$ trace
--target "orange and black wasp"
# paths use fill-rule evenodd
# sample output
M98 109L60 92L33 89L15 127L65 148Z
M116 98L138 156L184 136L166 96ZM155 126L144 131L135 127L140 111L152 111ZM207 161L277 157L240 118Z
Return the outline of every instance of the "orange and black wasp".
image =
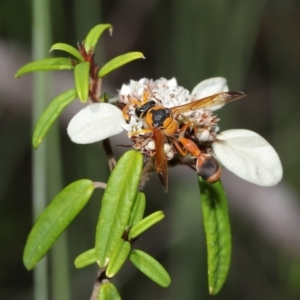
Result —
M183 124L178 118L187 119L181 114L197 110L210 108L228 103L236 100L247 95L242 92L223 92L181 105L169 108L160 105L153 99L148 100L149 96L146 92L142 101L134 100L125 106L123 110L124 117L128 120L127 109L130 104L134 103L136 107L135 112L136 116L143 119L148 127L135 132L130 133L131 136L150 133L152 138L155 142L155 169L158 174L164 188L167 192L168 186L168 180L167 159L164 147L165 142L169 140L183 157L189 153L196 158L196 163L195 167L199 175L205 180L210 183L218 181L221 175L221 168L217 160L211 155L200 150L195 139L185 137L185 131L195 128L194 121L185 120Z

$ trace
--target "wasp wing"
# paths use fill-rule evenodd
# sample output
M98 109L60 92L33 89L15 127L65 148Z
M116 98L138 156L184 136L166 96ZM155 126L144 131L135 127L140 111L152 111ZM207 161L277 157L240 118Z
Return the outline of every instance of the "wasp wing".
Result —
M216 94L197 100L193 101L189 103L174 107L171 108L171 114L175 115L178 114L204 108L208 108L226 104L227 103L231 102L246 96L246 94L242 92L224 92Z
M166 155L164 149L164 145L165 137L161 130L157 128L153 128L153 136L155 143L155 153L156 151L155 158L155 168L161 182L166 192L168 191L168 177L167 160Z

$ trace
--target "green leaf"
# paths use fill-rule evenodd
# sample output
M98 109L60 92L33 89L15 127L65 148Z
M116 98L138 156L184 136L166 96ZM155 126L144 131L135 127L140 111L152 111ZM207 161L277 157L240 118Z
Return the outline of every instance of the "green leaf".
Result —
M119 160L112 172L109 179L103 196L100 214L96 230L96 258L100 267L104 267L108 264L114 248L116 244L122 236L127 226L133 204L137 191L142 169L143 158L141 153L133 150L129 150Z
M75 78L75 84L79 99L84 103L88 100L89 90L89 79L90 63L88 62L83 62L85 63L80 63L75 66L75 70L74 74Z
M76 268L82 268L92 264L96 262L95 249L95 247L84 252L77 256L74 262Z
M213 295L217 294L219 292L225 281L230 267L231 251L231 238L230 225L228 213L228 205L224 189L220 181L214 184L208 184L199 176L198 178L201 194L202 209L204 225L206 235L206 239L208 256L208 277L209 293Z
M129 239L135 238L152 226L164 218L164 214L162 211L159 211L155 212L143 219L131 228L131 229L129 233Z
M160 263L152 257L146 253L140 250L133 250L130 254L130 259L133 264L143 273L159 285L163 287L167 287L171 284L171 279L168 273Z
M72 183L63 189L52 201L39 217L33 227L28 237L23 255L23 260L25 267L29 270L33 269L36 264L47 252L61 234L70 223L86 204L92 195L94 188L93 182L86 179L82 179Z
M115 286L111 283L107 281L108 282L103 283L101 286L98 296L98 300L121 300L121 298L118 292L118 291Z
M143 54L140 52L131 52L116 57L112 59L108 62L99 70L98 74L98 78L101 78L105 76L112 71L136 59L143 58L145 58Z
M136 224L141 220L142 220L144 214L146 202L146 198L144 193L140 192L137 192L136 197L134 201L133 207L131 213L130 218L128 222L128 227L131 227Z
M50 52L54 50L61 50L66 52L70 54L76 58L81 62L84 62L84 58L83 57L77 49L70 45L65 43L57 43L51 46Z
M77 96L77 92L75 89L71 89L64 92L56 97L52 101L47 107L40 117L35 126L33 135L32 142L34 148L38 148L43 139L50 128L59 116L65 107L73 101Z
M68 70L73 69L73 67L69 58L47 58L45 59L39 60L32 62L29 63L20 68L15 75L15 79L27 73L39 71L61 70Z
M125 262L128 257L131 250L131 245L129 242L122 239L119 239L112 253L111 258L108 264L106 271L106 276L110 278L116 275L117 273Z
M86 37L85 41L84 42L84 46L87 53L92 52L93 52L96 45L100 37L105 30L109 29L111 34L112 30L112 25L108 24L99 24L92 28Z

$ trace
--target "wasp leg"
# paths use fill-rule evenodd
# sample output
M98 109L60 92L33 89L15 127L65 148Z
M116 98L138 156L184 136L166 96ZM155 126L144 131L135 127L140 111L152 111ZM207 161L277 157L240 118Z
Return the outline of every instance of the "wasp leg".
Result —
M185 150L181 147L176 139L173 139L173 143L176 148L182 156L186 156L188 152L189 151Z
M134 132L128 132L128 134L127 134L129 138L130 138L137 135L143 135L151 133L153 133L153 130L149 128L145 128Z
M178 140L184 147L187 151L195 157L199 157L197 156L201 155L201 152L197 145L191 140L183 137L179 137Z
M143 104L147 102L149 98L150 92L149 91L145 91L143 95L142 103L140 104Z
M179 132L179 134L183 132L183 133L194 123L190 121L188 122L181 127L177 132L178 134Z
M187 122L182 128L178 129L176 133L180 135L179 136L178 139L174 139L173 141L176 148L182 156L186 156L188 154L186 153L190 153L194 156L197 156L198 153L196 153L197 150L200 151L198 147L189 139L183 137L185 131L191 126L192 122ZM185 150L179 145L178 141L181 142L185 149Z

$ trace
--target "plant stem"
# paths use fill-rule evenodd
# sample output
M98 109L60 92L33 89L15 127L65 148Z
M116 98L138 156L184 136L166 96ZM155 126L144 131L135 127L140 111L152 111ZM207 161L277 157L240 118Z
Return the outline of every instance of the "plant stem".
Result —
M49 5L48 0L33 0L32 4L33 6L32 42L32 52L33 60L42 59L49 50L50 32L49 19L47 14ZM47 205L46 188L46 141L43 142L38 151L33 150L32 154L33 184L32 182L33 196L33 219L36 220L39 215ZM40 116L46 105L47 85L48 77L49 75L45 73L36 73L33 77L33 100L32 113L33 127L39 116ZM37 266L34 271L34 285L33 289L34 299L39 300L49 300L48 293L49 289L48 285L48 281L47 258L44 258Z

